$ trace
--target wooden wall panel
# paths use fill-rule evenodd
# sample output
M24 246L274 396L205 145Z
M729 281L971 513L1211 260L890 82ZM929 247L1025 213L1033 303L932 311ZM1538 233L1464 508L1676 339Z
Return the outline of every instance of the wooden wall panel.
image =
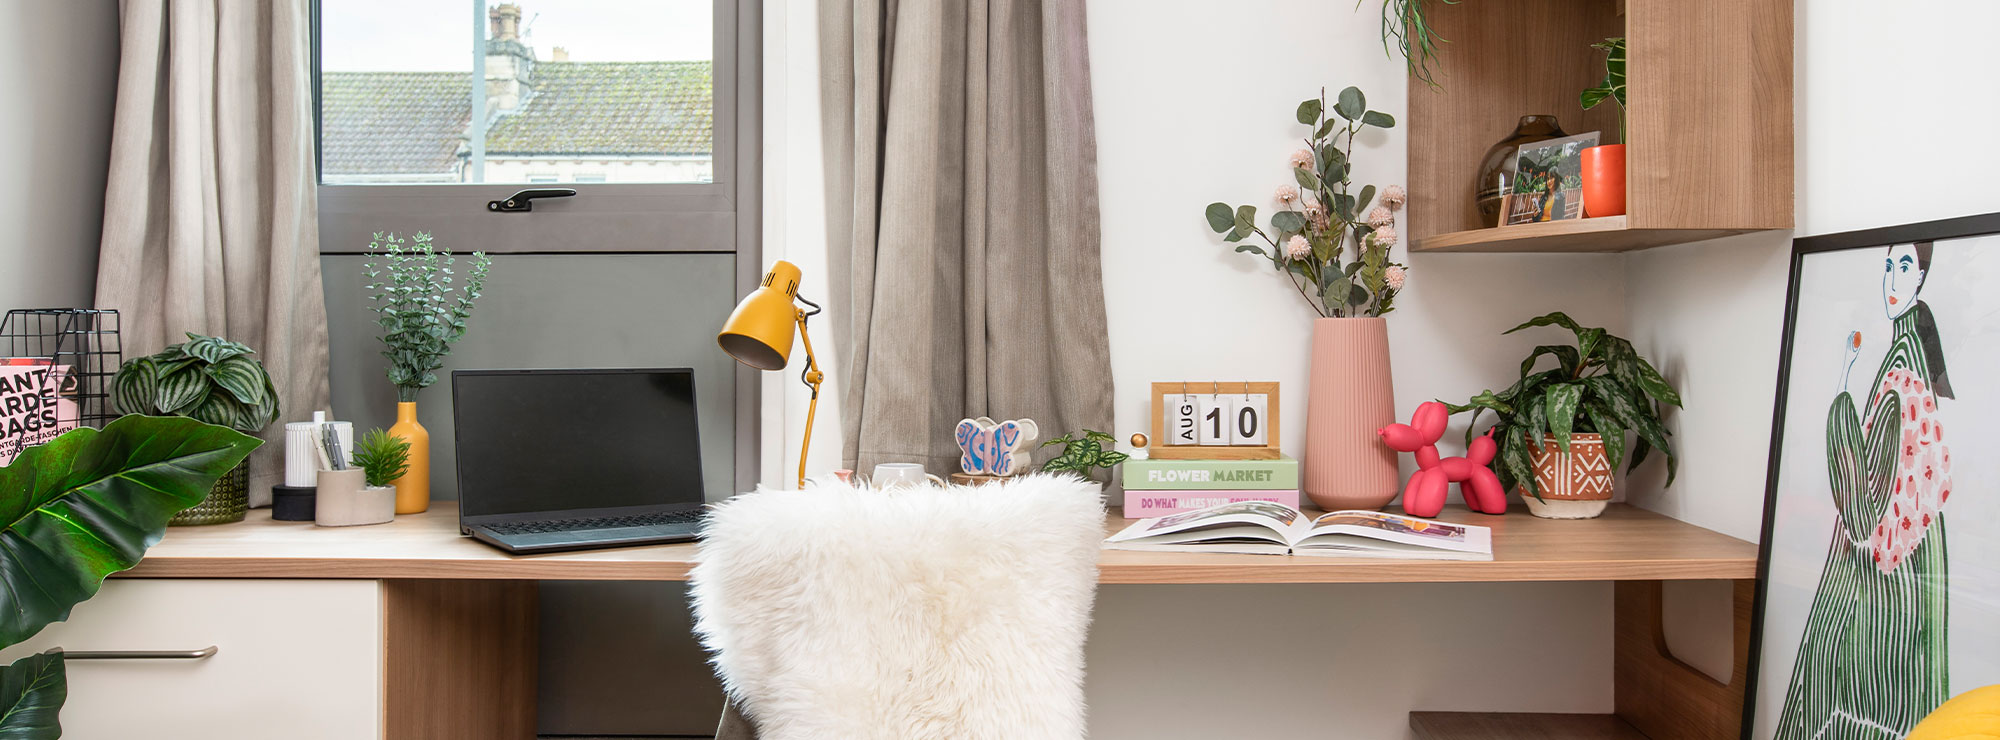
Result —
M535 581L472 580L384 580L384 739L389 740L533 740L536 734L537 670L537 594Z

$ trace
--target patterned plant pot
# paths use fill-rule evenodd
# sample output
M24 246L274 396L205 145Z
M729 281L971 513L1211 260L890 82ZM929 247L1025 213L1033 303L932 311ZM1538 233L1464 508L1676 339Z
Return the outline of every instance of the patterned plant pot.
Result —
M1606 509L1613 495L1614 482L1613 473L1601 435L1596 433L1572 433L1569 453L1564 455L1554 435L1545 435L1541 448L1530 448L1530 458L1536 483L1540 490L1540 499L1523 487L1519 492L1532 515L1554 519L1582 519L1598 517Z
M248 508L248 461L247 459L219 479L202 502L173 516L167 523L171 526L205 525L236 522L245 520Z

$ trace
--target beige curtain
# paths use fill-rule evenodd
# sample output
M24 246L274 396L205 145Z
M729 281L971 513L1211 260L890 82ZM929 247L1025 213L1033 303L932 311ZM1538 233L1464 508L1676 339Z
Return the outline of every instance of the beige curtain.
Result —
M281 395L282 421L309 417L311 410L328 408L328 343L318 256L313 128L309 58L310 22L307 0L125 0L121 5L121 59L96 295L99 307L120 310L126 356L152 353L192 332L222 336L255 347ZM281 476L282 422L262 434L267 443L252 457L251 503L268 503L270 488Z
M963 417L1033 418L1048 438L1083 427L1111 431L1112 389L1101 271L1095 146L1083 0L821 0L819 36L833 300L830 309L841 358L846 464L864 472L878 462L920 462L936 472L956 470L958 453L951 429Z

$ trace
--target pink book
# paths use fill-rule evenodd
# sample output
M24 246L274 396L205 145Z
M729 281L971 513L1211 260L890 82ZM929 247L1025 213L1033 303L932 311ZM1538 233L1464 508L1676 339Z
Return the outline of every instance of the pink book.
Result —
M1186 512L1226 503L1249 501L1270 501L1297 509L1301 506L1300 490L1136 490L1126 489L1124 493L1123 514L1127 519L1154 517Z

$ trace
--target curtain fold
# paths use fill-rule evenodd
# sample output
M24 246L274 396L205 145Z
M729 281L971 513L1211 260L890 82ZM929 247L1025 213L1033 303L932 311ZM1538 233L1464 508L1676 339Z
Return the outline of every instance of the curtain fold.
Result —
M1112 391L1101 266L1095 142L1083 0L951 0L943 2L821 0L819 33L832 298L843 396L844 463L863 472L879 462L919 462L936 471L956 470L958 453L951 429L963 417L1030 418L1039 423L1044 439L1083 427L1110 431Z
M309 58L311 21L307 0L124 0L121 4L121 54L97 287L97 306L120 310L126 357L148 354L184 339L184 331L220 336L250 345L270 373L281 398L282 418L260 435L267 443L251 457L251 504L264 505L282 474L282 423L329 407L327 331L318 256L313 116Z

